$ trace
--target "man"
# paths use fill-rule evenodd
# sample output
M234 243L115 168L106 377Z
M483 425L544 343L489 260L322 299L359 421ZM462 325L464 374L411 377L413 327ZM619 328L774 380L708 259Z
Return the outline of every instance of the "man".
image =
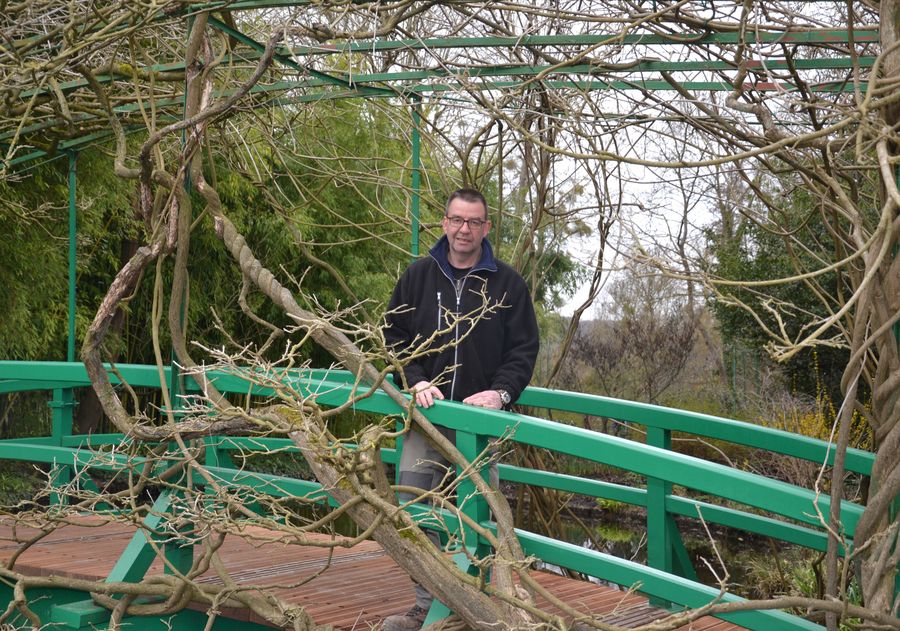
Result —
M464 187L449 195L442 224L444 235L430 251L430 255L411 264L399 280L393 292L386 318L385 339L401 360L417 350L421 353L404 366L404 377L418 405L428 409L440 398L493 409L507 408L518 398L531 379L539 346L538 328L532 301L525 281L513 268L494 258L487 236L491 225L484 196L476 190ZM400 465L400 484L427 490L439 488L447 475L447 462L418 431L413 430L405 437ZM384 631L415 631L422 626L433 597L417 584L415 606L405 614L390 616L384 620ZM456 441L453 430L439 428L452 441ZM413 500L414 496L401 493L401 501ZM422 342L430 340L423 352Z

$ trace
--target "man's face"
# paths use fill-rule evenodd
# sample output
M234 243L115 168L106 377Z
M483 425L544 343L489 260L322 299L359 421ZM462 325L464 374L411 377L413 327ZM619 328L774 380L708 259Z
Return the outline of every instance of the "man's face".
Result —
M444 233L448 237L451 263L458 267L468 267L476 263L481 251L481 243L491 227L490 221L486 220L486 209L481 202L471 202L458 198L452 201L448 207L446 215L443 220ZM476 228L469 220L482 224ZM459 226L452 225L467 220Z

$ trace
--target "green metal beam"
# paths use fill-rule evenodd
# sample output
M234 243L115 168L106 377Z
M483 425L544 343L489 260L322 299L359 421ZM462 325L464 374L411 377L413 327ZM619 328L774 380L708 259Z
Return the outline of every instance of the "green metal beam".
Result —
M50 438L25 438L0 441L0 459L53 463L76 466L80 470L91 468L110 471L116 471L125 466L137 467L143 462L142 458L130 459L121 454L111 457L108 453L99 456L85 449L77 450L70 448L120 444L124 438L120 433L115 435L71 436L67 442L81 441L67 449L55 446ZM671 513L697 519L699 513L705 521L735 528L821 551L826 549L827 539L824 533L806 527L777 520L767 517L686 498L670 496L666 498L666 509ZM501 464L498 469L502 480L612 500L642 507L647 507L647 492L643 490L601 481ZM327 498L319 483L227 467L212 466L207 468L219 483L233 487L242 486L277 497L302 497L322 502ZM253 448L258 449L267 445L274 451L282 451L284 445L270 442L290 443L287 439L222 437L222 446ZM395 462L395 451L385 449L382 454L384 462ZM204 480L198 476L195 483L204 484Z
M834 447L831 443L772 428L714 416L659 406L593 395L536 388L528 388L518 400L521 405L615 419L723 440L736 444L763 449L816 462L833 463ZM847 452L847 469L870 476L875 454L850 447Z
M69 382L56 382L44 380L0 379L0 394L15 392L50 390L66 386Z
M365 53L401 50L414 50L572 46L586 47L606 44L618 46L700 45L719 44L734 45L742 43L828 44L849 44L849 32L845 29L814 29L810 30L783 32L765 31L748 31L744 33L683 33L669 37L660 35L635 33L624 34L568 35L525 35L518 37L462 37L390 40L361 40L350 42L326 43L319 45L293 48L292 52L295 56L336 54L341 53ZM853 32L853 42L858 43L879 43L879 33L877 25L858 26Z
M541 79L541 85L549 89L589 91L624 90L669 91L675 89L667 80L642 78L613 80L559 79L560 75L571 76L658 72L693 72L734 70L733 64L720 61L652 61L616 68L591 65L557 66L509 66L473 68L459 74L440 69L436 70L383 73L334 75L303 67L285 55L279 54L275 58L282 64L315 77L305 81L283 81L253 87L251 94L297 90L318 90L329 87L341 89L270 100L270 106L364 97L371 98L409 97L452 92L503 90L518 89L530 84L527 78L543 74L554 79ZM873 57L864 56L855 61L849 58L796 60L792 65L801 70L868 68L875 62ZM681 87L690 91L733 91L734 87L730 81L693 79L678 82ZM808 89L816 94L851 92L856 88L850 81L830 81L809 84ZM76 149L112 136L110 131L101 131L61 142L57 151ZM797 91L798 87L791 82L745 82L744 88L767 92ZM15 157L6 164L11 167L50 156L46 150L35 150ZM215 20L210 21L259 52L264 46ZM19 130L19 134L32 133L54 127L60 121L44 121ZM751 67L783 70L789 66L785 59L768 62L755 62ZM157 108L180 106L181 98L163 98L155 102ZM140 110L139 103L114 107L116 114L126 114ZM75 115L76 122L84 123L97 119L89 114ZM491 77L527 77L523 80L484 81ZM444 83L421 83L432 79L446 79ZM0 136L0 141L13 137L11 132ZM226 97L233 91L222 91L218 96ZM868 87L864 80L859 86L864 92ZM385 84L393 87L376 87L368 84Z
M731 527L777 539L819 551L826 551L827 535L821 531L747 512L690 499L669 495L665 501L666 509L671 513L697 519L699 513L706 522ZM647 508L647 490L597 480L500 464L499 469L501 480L541 487L629 504Z
M300 65L291 58L282 54L276 53L273 58L281 64L300 72L307 73L326 84L335 85L347 89L353 89L357 91L359 96L384 96L388 95L393 96L395 92L377 88L363 87L355 88L352 82L340 77L333 76L317 70ZM210 17L209 24L218 30L236 39L259 53L265 50L265 45L255 40L217 19Z
M815 462L833 462L834 444L776 429L710 415L660 406L593 395L530 387L522 393L519 403L525 406L617 419L726 441L745 446L758 448ZM6 379L21 379L36 384L47 380L50 386L87 386L89 382L84 366L79 363L53 362L25 362L0 360L0 384ZM120 364L116 368L132 386L159 387L157 367L148 365ZM354 383L354 376L346 370L318 369L293 373L296 378L307 377L310 383L327 382L339 385ZM852 448L847 452L847 468L852 471L869 475L874 461L874 453ZM248 382L234 375L210 374L221 389L244 393ZM278 446L285 446L284 439L254 438L250 439L232 438L236 445L243 440L257 441L262 445L273 439ZM397 410L390 404L379 411L390 413ZM118 376L110 372L110 378L114 384L120 383ZM375 400L386 400L386 396L380 393L375 396ZM266 394L261 390L255 389L258 394Z
M68 227L68 320L67 343L67 362L75 362L76 313L77 247L77 153L73 150L69 150L68 189L69 204L68 209L69 218Z
M579 75L600 76L655 72L707 72L738 71L737 66L730 62L710 60L706 61L639 61L632 65L620 64L615 67L588 64L566 65L509 65L469 68L456 72L446 69L389 72L383 73L353 73L353 83L358 84L380 82L391 83L401 81L420 81L437 78L450 78L460 80L461 85L470 83L473 78L527 76L543 75L548 78L563 75ZM866 56L855 60L850 58L798 60L791 63L781 59L751 64L750 70L785 70L792 66L799 70L807 70L869 68L873 67L876 57Z
M106 582L140 582L157 556L157 544L151 543L152 535L147 533L157 532L164 523L164 516L171 507L171 494L164 490L155 501L142 523L142 527L137 530L107 577Z
M719 590L636 563L525 531L516 530L526 555L534 555L547 562L610 581L628 588L635 587L640 592L692 608L701 607L720 598ZM822 631L824 627L781 611L772 610L743 612L719 616L753 631ZM721 596L721 602L735 602L744 600L736 596L727 593Z
M420 135L421 117L419 107L422 99L414 98L411 114L412 121L411 144L411 202L410 211L412 222L410 235L410 252L413 262L419 255L420 207L421 195L420 191L421 177L421 140Z

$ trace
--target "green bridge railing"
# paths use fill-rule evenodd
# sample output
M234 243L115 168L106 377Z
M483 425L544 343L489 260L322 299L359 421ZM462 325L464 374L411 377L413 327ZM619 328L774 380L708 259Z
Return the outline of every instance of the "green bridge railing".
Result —
M720 596L719 590L699 583L675 522L675 516L697 518L820 551L826 549L827 537L819 515L829 515L831 501L809 489L671 451L672 431L719 440L824 464L834 461L833 444L771 428L690 412L584 394L529 388L518 401L521 406L614 419L646 427L646 444L524 415L441 402L427 412L433 423L456 429L458 449L472 462L492 439L501 438L637 473L646 479L646 488L637 488L574 476L500 464L500 479L641 506L647 510L648 565L644 565L521 530L517 532L526 553L544 561L627 587L637 586L652 599L697 608ZM104 452L99 459L93 449L122 442L122 434L72 435L72 389L89 385L83 366L73 362L0 362L0 393L52 389L52 435L0 441L0 458L55 464L57 480L68 481L86 468L114 470L136 464L124 455ZM233 450L291 449L288 439L261 437L217 437L207 440L207 468L220 484L245 487L277 497L308 496L329 500L317 483L232 468L228 453ZM287 375L293 388L327 407L343 404L355 393L351 375L343 371L315 370ZM764 631L822 629L819 625L781 611L746 611L720 616L749 629ZM139 531L107 580L139 581L157 553ZM160 372L156 366L116 365L116 373L132 387L159 388ZM236 374L210 373L220 391L264 395L269 393ZM385 415L405 412L381 392L356 402L354 409ZM869 476L874 454L851 448L846 457L847 470ZM851 539L863 507L845 500L839 508L845 535ZM485 528L493 528L483 499L474 494L462 509ZM674 485L727 501L731 506L713 504L673 493ZM473 549L487 545L473 531L465 529L459 536ZM166 551L176 568L191 563L175 548ZM384 449L383 460L396 463L396 452ZM196 384L185 378L184 392L197 393ZM158 505L147 514L150 521L164 509ZM463 480L460 496L474 491ZM165 368L162 376L168 384L172 374ZM723 602L742 599L725 593ZM164 493L157 502L168 502Z

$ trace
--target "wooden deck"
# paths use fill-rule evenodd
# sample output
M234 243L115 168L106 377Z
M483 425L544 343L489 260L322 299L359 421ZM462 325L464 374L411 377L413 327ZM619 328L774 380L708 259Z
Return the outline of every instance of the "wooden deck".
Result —
M413 583L376 542L366 541L350 549L336 548L328 570L315 577L326 565L326 551L322 548L293 545L272 541L273 533L259 528L249 528L253 541L230 536L221 550L222 556L234 579L240 583L274 587L280 597L305 608L317 624L332 624L336 629L365 630L389 615L407 610L413 603ZM106 577L134 532L134 528L123 524L101 524L95 521L86 520L59 529L39 542L21 556L14 569L32 575L57 575L96 580ZM629 626L650 622L665 613L649 606L645 597L544 572L533 572L534 577L554 595L580 610L601 617L606 622ZM697 631L729 631L742 629L736 625L712 618L704 618L682 628ZM0 559L6 560L17 546L10 540L11 530L7 524L0 523ZM220 613L236 619L263 622L245 610L231 609ZM162 564L157 560L149 573L162 573ZM211 574L201 577L201 581L217 582L218 578Z

